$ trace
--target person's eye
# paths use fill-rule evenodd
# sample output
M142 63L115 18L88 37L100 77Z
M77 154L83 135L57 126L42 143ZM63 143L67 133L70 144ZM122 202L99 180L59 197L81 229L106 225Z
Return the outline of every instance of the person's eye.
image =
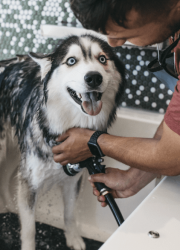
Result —
M106 64L107 60L105 56L103 55L101 55L101 57L100 55L98 59L100 63L105 64Z
M71 57L67 59L66 64L70 66L72 66L78 61L73 57Z

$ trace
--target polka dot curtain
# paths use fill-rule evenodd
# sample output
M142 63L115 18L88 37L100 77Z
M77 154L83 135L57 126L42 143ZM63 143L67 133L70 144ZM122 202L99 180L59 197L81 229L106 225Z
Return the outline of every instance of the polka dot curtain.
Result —
M74 16L70 8L69 3L67 0L7 0L0 0L0 60L13 57L17 54L25 54L31 51L36 52L47 53L51 52L58 42L58 40L45 38L41 36L40 25L43 24L49 24L78 27L81 26L77 19ZM122 106L134 107L149 110L153 110L164 114L172 96L172 92L151 73L147 69L147 64L157 56L156 50L120 47L122 48L116 48L115 51L120 58L124 63L127 71L126 75L127 83L127 87L126 87L122 102Z

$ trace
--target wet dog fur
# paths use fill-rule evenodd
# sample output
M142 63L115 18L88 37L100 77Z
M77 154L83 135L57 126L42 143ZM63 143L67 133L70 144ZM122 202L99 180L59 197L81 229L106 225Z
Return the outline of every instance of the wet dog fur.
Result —
M95 130L105 130L114 122L116 115L116 111L120 104L125 82L125 74L124 67L109 45L104 41L96 37L89 35L84 35L80 36L71 36L62 40L55 50L51 53L42 55L33 53L0 62L0 159L6 158L6 146L5 139L7 127L10 125L15 136L18 140L18 143L21 154L21 162L19 167L18 182L18 190L17 195L19 215L21 224L21 232L22 250L35 250L35 207L37 195L45 182L49 188L56 183L62 188L65 209L64 212L67 245L76 249L85 249L85 245L77 230L74 215L74 210L77 193L77 184L82 175L82 171L74 177L70 177L65 174L61 165L54 162L51 149L56 143L56 138L70 128L75 127L87 128Z

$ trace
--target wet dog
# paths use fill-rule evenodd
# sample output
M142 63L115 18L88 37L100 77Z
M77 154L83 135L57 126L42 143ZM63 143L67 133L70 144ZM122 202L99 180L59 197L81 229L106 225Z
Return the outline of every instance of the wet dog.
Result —
M109 45L104 41L96 37L89 35L83 35L81 36L71 36L61 41L53 53L40 55L33 53L0 62L0 138L1 142L0 155L1 159L6 156L5 149L5 132L9 124L14 132L15 136L18 140L18 143L21 154L21 161L18 172L18 193L17 195L19 215L21 224L21 232L22 250L35 250L35 210L36 198L39 191L45 182L50 187L56 183L62 188L65 208L64 213L66 232L66 239L67 245L76 249L85 249L85 245L77 230L74 215L74 210L77 193L77 184L82 174L82 171L74 177L69 177L65 174L61 165L54 162L51 149L56 143L56 138L68 129L74 127L88 128L95 130L106 130L116 118L116 111L120 103L125 81L125 74L124 67Z

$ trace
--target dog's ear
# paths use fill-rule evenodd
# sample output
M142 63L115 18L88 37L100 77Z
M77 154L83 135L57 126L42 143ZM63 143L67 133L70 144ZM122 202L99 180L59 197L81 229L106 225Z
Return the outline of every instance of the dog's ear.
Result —
M27 55L22 55L16 54L17 60L18 62L22 62L29 59L29 56Z
M29 55L39 66L40 64L41 70L41 79L44 79L47 73L50 71L52 63L51 59L51 55L50 54L46 55L42 55L31 52L30 51Z

